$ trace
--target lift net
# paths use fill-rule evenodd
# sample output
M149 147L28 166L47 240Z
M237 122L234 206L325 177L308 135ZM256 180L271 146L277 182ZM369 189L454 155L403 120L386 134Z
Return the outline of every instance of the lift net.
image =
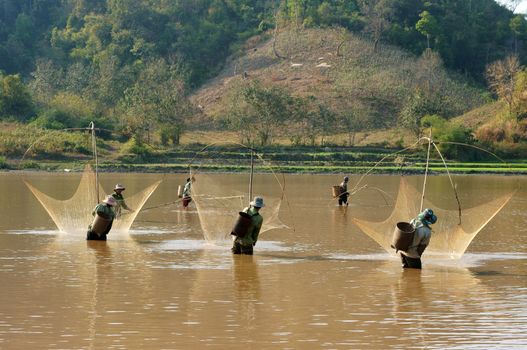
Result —
M450 210L442 209L425 199L423 208L432 208L439 219L432 227L432 238L426 253L457 258L461 257L475 236L494 218L513 196L513 192L494 199L487 203L468 209L463 209L461 213L461 225L458 210ZM384 222L374 222L353 218L353 222L364 232L389 252L395 252L391 246L393 233L397 222L404 221L408 222L419 213L421 198L421 193L411 186L402 178L400 182L399 190L393 212Z
M199 173L192 175L194 181L192 184L192 198L196 206L204 236L207 241L220 241L231 237L231 231L240 211L247 207L251 201L247 195L240 192L233 192L232 190L221 185L209 175ZM288 227L279 220L279 213L282 201L281 198L271 196L264 193L256 193L264 198L265 207L261 210L261 214L264 219L260 234L269 230Z
M97 203L96 177L95 173L88 164L84 170L78 187L72 198L65 200L58 200L47 195L37 189L27 181L24 182L46 210L60 231L69 233L82 232L86 232L88 225L92 223L93 219L92 212ZM144 204L157 187L161 181L158 181L142 191L131 196L125 199L128 206L135 211L131 213L125 212L114 220L112 227L112 232L128 232L133 222ZM102 201L106 196L105 192L101 186L99 186L99 197Z

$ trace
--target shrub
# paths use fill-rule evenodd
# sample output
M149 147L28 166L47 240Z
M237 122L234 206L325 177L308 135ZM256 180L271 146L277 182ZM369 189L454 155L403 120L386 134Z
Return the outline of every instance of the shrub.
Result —
M7 163L6 158L4 156L0 156L0 169L8 169L9 167Z
M120 151L122 155L128 154L132 154L142 156L146 156L151 155L153 151L151 147L141 142L134 136L134 137L130 138L122 147Z
M71 126L71 120L74 118L69 114L67 112L55 109L47 110L33 121L32 124L41 128L58 130L66 128Z

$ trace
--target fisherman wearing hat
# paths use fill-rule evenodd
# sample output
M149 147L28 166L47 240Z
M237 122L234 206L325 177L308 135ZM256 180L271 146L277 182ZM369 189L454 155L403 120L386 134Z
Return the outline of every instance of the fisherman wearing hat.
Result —
M117 183L114 188L114 191L111 196L116 200L117 204L115 207L115 217L118 217L117 218L121 216L121 210L124 209L133 212L134 210L128 207L126 203L122 194L122 193L125 189L124 185Z
M112 226L115 215L114 209L118 202L110 195L109 195L100 203L93 209L92 215L96 218L92 224L88 228L87 236L87 240L106 240L106 237L110 230ZM97 222L97 217L103 218L103 227L106 223L107 226L103 229L101 233L97 233L92 230L92 226Z
M262 197L256 196L249 206L242 211L251 216L251 224L246 235L243 237L235 237L234 243L232 249L233 254L238 254L253 255L253 247L256 243L262 226L263 221L263 217L259 214L259 210L265 206L264 202Z
M346 175L343 180L339 186L340 188L340 193L341 193L338 198L338 202L339 206L342 206L344 203L347 207L348 203L348 199L349 193L347 187L349 179Z
M409 223L415 227L415 231L413 240L407 251L401 251L402 268L412 268L421 269L421 256L428 245L430 241L432 231L431 230L430 225L436 223L437 218L432 209L427 208Z
M191 190L192 180L191 178L187 178L182 194L182 199L183 207L185 207L186 208L191 201Z

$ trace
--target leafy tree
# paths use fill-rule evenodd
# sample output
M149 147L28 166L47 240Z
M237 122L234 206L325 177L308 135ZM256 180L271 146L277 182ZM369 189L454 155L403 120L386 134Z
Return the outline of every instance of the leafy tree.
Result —
M421 120L424 116L437 113L440 109L440 102L433 98L429 98L422 91L418 90L408 98L399 115L399 125L409 130L418 138L421 136Z
M273 136L282 130L288 121L293 121L296 116L297 106L293 97L284 89L274 86L269 87L263 86L260 82L257 81L239 85L231 94L231 103L226 118L226 122L229 127L239 133L243 141L252 145L256 143L263 145L267 145L272 143Z
M35 113L35 107L29 91L22 81L20 75L5 75L0 74L0 119L11 119L19 121L26 121L32 118Z
M57 66L53 61L41 59L37 61L35 71L31 74L33 79L30 81L29 86L36 100L42 103L48 103L56 93L60 90L64 75L61 67Z
M517 56L518 52L518 42L520 38L524 38L527 32L527 22L524 16L520 15L515 15L510 21L509 26L514 36L514 52Z
M515 81L514 96L515 102L516 100L515 107L515 113L518 120L522 120L527 118L527 71L524 67L520 72L517 73Z
M423 11L420 15L420 20L416 24L416 29L427 38L427 48L430 49L430 37L437 35L439 32L439 25L435 17L431 15L428 11Z
M328 107L317 101L315 97L311 96L306 98L293 98L293 103L288 120L291 129L299 129L299 134L293 135L294 143L301 144L308 144L312 146L316 144L317 138L320 138L320 144L324 144L324 138L329 135L333 134L335 129L334 127L337 120L337 115Z
M346 113L342 114L337 118L338 124L348 135L348 145L352 147L355 143L355 139L357 132L368 129L372 124L372 123L368 115L365 111L360 111L351 109Z
M190 102L187 100L184 75L185 73L177 63L168 64L163 60L156 60L147 63L133 86L127 89L121 102L121 108L123 115L122 125L125 132L131 136L135 136L138 141L145 140L149 143L152 133L157 129L170 127L172 132L170 137L175 144L179 143L179 138L185 127L185 118L193 112Z
M473 148L468 148L459 144L473 145L474 141L471 130L462 125L447 120L437 115L426 115L421 120L421 126L432 129L432 139L437 143L442 154L449 159L468 160L473 160L476 155Z

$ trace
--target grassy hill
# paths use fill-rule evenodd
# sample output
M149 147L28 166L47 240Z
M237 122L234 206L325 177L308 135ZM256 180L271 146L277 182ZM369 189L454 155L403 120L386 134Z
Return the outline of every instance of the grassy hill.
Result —
M193 94L192 100L203 111L198 122L201 128L229 114L230 92L246 80L257 80L265 85L282 87L295 96L313 96L333 111L340 114L351 112L360 118L369 137L379 131L396 126L399 113L416 90L429 89L441 96L441 100L448 109L449 117L463 114L484 104L482 96L483 90L456 74L445 70L436 58L427 59L415 56L391 46L381 46L375 52L371 42L341 30L333 29L310 29L280 33L274 42L273 37L256 37L248 41L243 51L237 56L231 57L220 74ZM360 143L373 141L375 137L368 141L364 136L357 139ZM387 139L386 131L379 139ZM335 134L342 133L335 125Z

